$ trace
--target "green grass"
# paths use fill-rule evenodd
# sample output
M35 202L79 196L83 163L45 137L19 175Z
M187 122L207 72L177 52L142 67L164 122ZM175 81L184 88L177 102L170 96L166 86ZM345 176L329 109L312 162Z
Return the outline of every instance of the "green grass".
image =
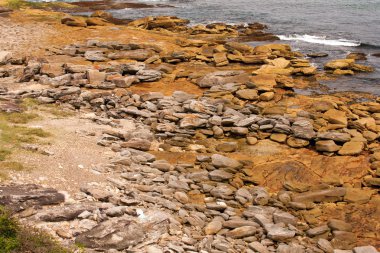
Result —
M76 7L70 4L62 2L31 2L23 0L6 0L5 6L12 9L17 10L23 8L42 9L50 9L67 8L71 8Z
M55 240L49 235L45 233L40 230L34 228L23 226L17 222L17 220L11 216L10 212L5 209L6 208L0 206L0 252L3 253L26 252L41 253L69 253L73 251L63 247Z
M58 118L62 118L69 117L75 115L75 113L71 111L63 110L65 109L60 108L60 106L56 104L39 104L37 100L30 98L28 98L23 100L22 104L21 104L23 108L27 109L31 109L39 111L48 113Z

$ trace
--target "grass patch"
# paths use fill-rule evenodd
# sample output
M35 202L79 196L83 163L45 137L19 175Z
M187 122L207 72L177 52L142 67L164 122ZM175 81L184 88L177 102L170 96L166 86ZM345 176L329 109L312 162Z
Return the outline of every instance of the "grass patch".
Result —
M6 0L5 5L9 8L16 10L23 8L42 9L54 9L56 10L62 8L73 8L76 6L67 3L61 2L31 2L23 0Z
M8 149L4 148L0 148L0 161L2 161L6 160L6 159L11 153L12 152Z
M21 105L24 109L31 109L43 112L48 113L58 118L62 118L74 116L75 112L70 111L62 109L59 105L55 104L40 104L36 99L29 98L25 99L24 99Z
M55 240L49 235L37 229L24 226L20 225L11 215L4 207L0 207L0 252L5 253L22 252L45 253L69 253L73 251L63 247Z
M32 113L20 112L22 113L0 113L0 121L3 120L11 123L20 124L25 124L30 122L34 120L36 120L40 118L38 114Z

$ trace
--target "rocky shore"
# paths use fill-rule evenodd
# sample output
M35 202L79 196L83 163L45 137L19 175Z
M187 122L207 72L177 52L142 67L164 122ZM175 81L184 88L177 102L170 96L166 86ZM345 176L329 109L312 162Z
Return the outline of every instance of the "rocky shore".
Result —
M55 28L51 41L40 45L45 51L38 56L10 49L0 51L0 109L7 113L23 111L22 102L31 99L41 105L57 104L92 124L106 127L99 133L88 133L98 145L111 154L110 161L91 170L107 180L87 183L69 193L48 181L43 185L17 175L0 185L0 204L9 207L22 222L48 231L64 245L81 245L86 252L145 252L150 253L181 252L279 252L373 253L379 248L380 126L380 100L373 96L329 94L314 96L301 96L293 88L305 88L316 84L320 79L376 71L371 66L357 63L359 55L351 54L346 58L326 62L323 69L313 66L303 54L292 50L289 45L272 42L278 38L265 31L266 27L258 23L243 25L214 24L190 26L189 21L176 17L147 17L116 26L110 13L98 11L87 17L60 16L60 20L52 24ZM255 48L241 42L254 40L267 42ZM57 40L55 36L71 37L67 41Z

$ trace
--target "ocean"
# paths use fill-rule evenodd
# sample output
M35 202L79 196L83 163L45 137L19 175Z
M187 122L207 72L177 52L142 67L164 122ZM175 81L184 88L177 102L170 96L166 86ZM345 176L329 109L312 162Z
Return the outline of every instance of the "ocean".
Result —
M188 19L194 24L215 22L236 23L246 23L259 22L269 25L269 31L279 36L281 40L275 43L289 43L293 49L306 54L313 52L324 52L329 54L328 58L310 59L314 64L322 69L325 62L332 59L343 58L350 52L361 52L366 53L368 60L360 63L371 65L377 69L374 73L359 74L352 77L343 77L333 81L321 82L330 88L329 92L342 91L356 91L367 92L380 95L380 58L372 55L380 52L380 0L228 0L126 0L132 2L152 4L167 4L175 7L112 10L114 17L123 18L136 18L159 15L172 15ZM253 41L251 45L257 45Z

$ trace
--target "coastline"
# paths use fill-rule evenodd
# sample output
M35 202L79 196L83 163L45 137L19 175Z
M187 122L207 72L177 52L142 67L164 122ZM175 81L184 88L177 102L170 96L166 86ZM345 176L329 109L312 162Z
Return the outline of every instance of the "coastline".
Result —
M12 103L18 104L26 98L36 98L40 103L58 104L81 117L103 128L90 140L112 156L107 166L92 178L83 172L67 170L65 176L75 182L75 173L80 174L85 185L69 185L64 181L45 181L43 186L70 192L70 203L61 203L65 208L50 203L51 207L40 206L32 215L21 218L27 224L41 223L66 246L76 242L103 250L114 249L120 252L128 247L157 253L161 249L199 251L232 249L236 252L264 249L280 252L277 248L318 250L348 249L370 244L380 249L377 216L379 209L379 162L380 105L377 95L351 92L333 94L303 95L294 90L314 87L320 91L320 80L373 71L354 54L346 59L324 62L324 69L316 69L303 54L293 51L287 44L279 44L274 35L266 32L264 24L255 23L247 26L219 24L188 26L189 20L173 17L146 17L120 25L121 21L100 10L89 17L78 17L55 11L27 8L13 11L2 17L0 51L11 52L12 56L4 57L0 72L3 104ZM0 186L6 189L19 182L39 184L40 171L35 170L28 176L12 171L13 178ZM120 236L125 243L103 240L98 230L105 231L112 227L117 228L109 234ZM253 47L241 42L260 41L264 45ZM125 4L121 8L142 8L151 6ZM77 4L87 10L98 10L97 6ZM54 226L61 221L67 232ZM92 225L80 227L85 222ZM204 241L211 240L209 247Z

